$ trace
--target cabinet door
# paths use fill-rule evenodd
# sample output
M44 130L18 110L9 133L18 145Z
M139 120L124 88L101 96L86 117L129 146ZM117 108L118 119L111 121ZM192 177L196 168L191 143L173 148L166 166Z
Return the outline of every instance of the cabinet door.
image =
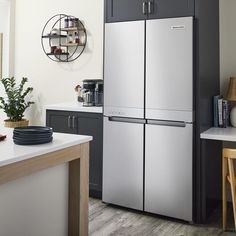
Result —
M148 7L149 14L148 18L151 19L161 18L174 17L193 16L194 14L194 0L150 0L148 3L149 6Z
M108 22L128 21L139 20L146 19L147 17L147 5L146 0L106 0L105 3L105 10L106 8L105 17L105 22L110 23Z
M72 112L60 111L47 110L46 113L46 125L52 127L54 132L67 133L75 134L77 133L76 126L76 113Z
M89 177L89 186L90 196L92 197L96 197L101 198L102 196L102 152L103 140L102 142L103 136L103 123L102 114L90 113L78 113L77 120L78 118L77 126L78 130L78 134L84 135L88 135L93 136L93 140L90 143L90 147L89 152L90 150Z

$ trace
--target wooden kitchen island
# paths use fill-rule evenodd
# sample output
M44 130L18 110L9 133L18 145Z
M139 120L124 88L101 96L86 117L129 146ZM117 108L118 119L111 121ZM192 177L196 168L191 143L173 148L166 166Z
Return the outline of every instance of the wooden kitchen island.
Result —
M92 139L92 137L88 136L54 133L52 142L47 144L23 146L15 145L12 138L12 129L1 131L1 133L7 133L7 139L0 143L0 185L6 184L9 182L25 176L31 175L37 172L59 165L63 164L68 162L69 173L68 194L68 236L76 236L80 235L84 236L88 235L88 195L89 163L89 143ZM0 236L2 233L0 228Z

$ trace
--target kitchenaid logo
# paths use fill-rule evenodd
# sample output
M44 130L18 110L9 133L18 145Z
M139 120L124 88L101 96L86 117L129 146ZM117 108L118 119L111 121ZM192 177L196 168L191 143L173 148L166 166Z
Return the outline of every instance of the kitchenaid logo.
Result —
M174 25L176 26L171 26L171 29L174 30L180 30L185 29L185 25Z

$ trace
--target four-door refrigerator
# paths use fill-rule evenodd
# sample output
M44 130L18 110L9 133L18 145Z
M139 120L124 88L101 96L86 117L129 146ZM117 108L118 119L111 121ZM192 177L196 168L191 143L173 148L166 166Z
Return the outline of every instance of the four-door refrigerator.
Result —
M193 127L193 17L184 17L182 18L174 18L112 23L105 23L104 74L104 125L103 170L103 201L109 203L157 214L192 221L192 191Z

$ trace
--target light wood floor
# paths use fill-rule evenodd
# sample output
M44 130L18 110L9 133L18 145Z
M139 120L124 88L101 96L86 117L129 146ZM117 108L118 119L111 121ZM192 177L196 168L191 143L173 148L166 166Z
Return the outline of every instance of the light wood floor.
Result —
M147 215L134 211L129 211L123 208L116 207L104 204L99 200L91 198L90 200L89 213L89 236L124 236L154 236L152 235L159 236L235 236L236 234L233 230L233 219L230 219L229 230L228 232L223 232L220 227L221 227L221 221L220 217L221 213L219 209L216 211L209 221L208 225L200 226L185 224L180 221L171 220L161 217L145 214Z

